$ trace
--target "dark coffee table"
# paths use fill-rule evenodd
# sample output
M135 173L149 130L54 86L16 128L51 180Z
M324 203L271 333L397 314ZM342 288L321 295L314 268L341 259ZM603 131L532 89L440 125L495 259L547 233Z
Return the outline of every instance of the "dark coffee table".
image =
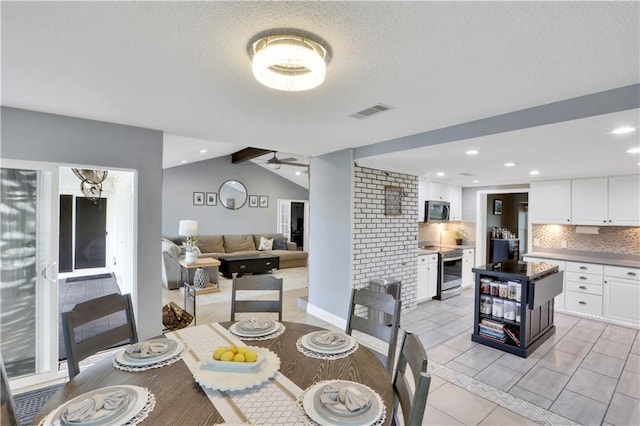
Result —
M268 272L275 268L279 268L279 258L278 256L266 253L261 253L257 254L237 255L230 255L220 256L219 259L221 263L219 269L225 278L232 278L232 274L236 273L240 276L246 273L263 273Z

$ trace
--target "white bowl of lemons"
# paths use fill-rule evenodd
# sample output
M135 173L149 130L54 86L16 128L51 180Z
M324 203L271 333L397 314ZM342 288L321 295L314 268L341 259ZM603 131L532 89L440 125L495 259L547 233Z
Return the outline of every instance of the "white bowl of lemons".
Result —
M221 346L216 348L212 355L212 359L201 361L200 369L210 369L230 371L237 371L246 372L258 368L263 362L265 358L263 351L265 349L258 347L251 347L231 345L229 346Z

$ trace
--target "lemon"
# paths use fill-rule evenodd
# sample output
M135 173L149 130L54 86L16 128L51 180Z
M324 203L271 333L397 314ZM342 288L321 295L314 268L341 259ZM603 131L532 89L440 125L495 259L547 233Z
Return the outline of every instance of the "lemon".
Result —
M235 355L232 351L228 350L221 355L221 360L224 361L233 361Z
M256 362L257 360L257 353L253 351L249 350L248 349L244 357L244 361L247 362Z
M238 353L241 354L246 354L246 353L248 350L248 348L246 347L242 347L238 349Z
M239 353L235 355L233 359L234 362L245 362L245 355Z
M225 347L218 347L215 351L213 355L213 359L218 360L220 360L222 356L222 354L228 349Z
M234 353L234 354L238 353L238 348L237 346L232 344L228 348L228 350Z

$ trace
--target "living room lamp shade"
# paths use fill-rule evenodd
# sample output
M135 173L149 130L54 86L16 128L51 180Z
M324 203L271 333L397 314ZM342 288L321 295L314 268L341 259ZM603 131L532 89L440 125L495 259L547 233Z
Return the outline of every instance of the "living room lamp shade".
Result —
M330 57L328 45L315 36L310 34L298 31L294 34L282 33L274 33L264 36L256 35L249 44L248 50L252 60L252 70L255 78L262 84L273 89L285 91L302 91L312 89L323 83L326 75L326 67Z
M198 232L198 222L194 220L180 220L179 225L179 230L178 232L179 236L184 236L189 237L196 236Z

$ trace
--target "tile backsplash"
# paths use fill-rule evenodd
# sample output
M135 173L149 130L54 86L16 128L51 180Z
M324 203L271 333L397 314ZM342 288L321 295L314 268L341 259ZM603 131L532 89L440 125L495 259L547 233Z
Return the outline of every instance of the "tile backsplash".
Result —
M455 236L456 230L462 228L464 231L463 245L475 245L475 224L466 222L452 221L453 222L435 223L429 223L421 222L419 228L419 241L434 245L456 245Z
M590 234L576 233L576 225L532 225L532 238L539 241L539 245L534 245L534 250L542 250L546 248L557 249L563 248L562 244L565 240L567 244L566 249L584 251L612 253L630 255L640 255L640 227L628 227L606 226L598 227L598 234Z

